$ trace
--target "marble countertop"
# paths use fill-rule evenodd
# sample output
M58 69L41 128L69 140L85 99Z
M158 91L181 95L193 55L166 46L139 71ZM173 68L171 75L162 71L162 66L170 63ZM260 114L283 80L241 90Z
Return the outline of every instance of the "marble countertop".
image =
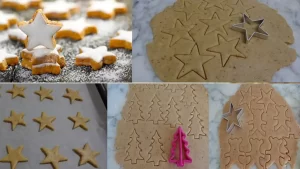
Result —
M224 104L228 101L231 96L234 95L240 86L240 84L206 84L204 85L208 92L209 96L209 115L209 135L210 139L209 143L210 155L210 169L215 169L219 168L220 161L219 156L220 151L219 148L218 131L218 127L222 118L222 112ZM115 158L115 151L114 146L116 134L116 129L118 120L121 119L121 110L125 103L126 99L126 95L128 91L128 84L109 84L108 87L108 119L107 123L108 137L107 144L108 168L121 169L121 167L116 163ZM273 84L272 86L283 96L292 109L294 113L296 120L300 125L300 95L299 93L300 89L300 85L290 84ZM300 150L299 148L298 152L296 168L294 169L300 169ZM276 166L271 166L270 169L276 169ZM232 169L238 169L235 165ZM300 142L298 142L298 147L300 148ZM284 169L290 168L289 166Z
M133 61L132 59L133 67L133 75L132 79L136 82L159 82L160 80L154 72L152 67L148 59L146 52L146 45L152 41L153 34L149 23L154 16L164 10L167 6L171 6L177 0L134 0L133 9L133 21L134 19L133 28ZM297 51L297 60L288 67L284 67L274 74L272 81L275 82L300 82L300 19L300 0L289 0L287 4L286 1L278 0L258 0L258 1L268 5L270 7L277 10L287 21L289 25L292 29L294 34L295 42L291 47Z

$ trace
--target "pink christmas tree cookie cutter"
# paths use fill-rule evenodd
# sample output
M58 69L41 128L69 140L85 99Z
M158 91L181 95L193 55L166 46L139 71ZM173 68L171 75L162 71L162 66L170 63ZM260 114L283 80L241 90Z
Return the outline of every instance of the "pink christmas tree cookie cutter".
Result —
M190 151L188 147L188 141L185 140L186 136L186 135L182 129L183 128L179 127L178 128L175 134L174 133L174 138L172 142L172 146L170 155L169 162L172 163L177 164L178 167L182 167L186 164L184 163L192 163L192 159L189 155ZM176 154L177 142L179 142L179 159L176 159Z

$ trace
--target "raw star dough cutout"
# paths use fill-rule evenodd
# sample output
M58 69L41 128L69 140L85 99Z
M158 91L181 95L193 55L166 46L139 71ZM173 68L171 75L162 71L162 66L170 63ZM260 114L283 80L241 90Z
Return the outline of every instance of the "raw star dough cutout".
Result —
M168 7L162 12L153 17L151 24L153 35L153 41L147 45L147 54L155 72L162 81L174 82L178 81L187 82L203 82L207 81L216 82L242 82L265 81L270 82L274 73L283 67L290 65L296 58L296 53L294 49L290 48L287 44L294 44L293 31L288 25L284 18L274 10L256 0L177 0L173 6ZM254 20L264 18L265 21L261 28L269 34L268 39L261 39L254 36L249 43L245 43L245 34L232 29L232 25L242 22L242 17L244 13Z
M80 156L79 166L83 165L87 163L91 164L93 167L98 168L98 164L96 160L96 156L97 156L101 153L94 151L92 151L88 143L86 143L83 148L84 149L74 149L72 150Z
M17 169L17 166L18 162L27 162L28 160L22 153L24 146L20 146L16 149L14 149L9 145L5 146L7 147L7 156L3 157L5 158L0 159L0 162L10 163L11 165L11 169Z
M13 89L7 91L7 93L11 93L12 95L12 99L13 99L18 96L25 98L24 89L25 91L26 87L18 86L14 84L13 87Z
M26 126L26 124L23 118L24 118L25 114L24 113L20 113L18 114L12 110L10 116L4 119L4 122L9 123L11 123L12 130L14 130L17 126L18 125Z
M40 163L43 164L51 164L53 168L54 169L59 169L59 162L63 162L68 160L68 159L59 153L59 146L55 146L52 150L47 148L42 147L41 150L45 155L46 156L44 160Z
M51 117L46 114L47 113L42 112L41 117L34 118L33 121L34 121L40 124L40 126L39 131L44 130L42 129L47 128L53 131L54 131L54 128L52 122L57 118L55 117Z
M39 95L40 97L40 101L44 101L42 100L47 99L53 100L53 98L51 94L53 90L51 89L49 89L43 88L41 85L40 90L36 91L35 90L35 94Z
M83 117L80 112L79 113L78 111L76 116L71 116L67 118L72 121L73 122L74 122L73 130L74 129L78 127L82 127L81 128L87 131L88 129L87 125L85 124L90 121L90 119Z
M77 101L83 101L82 97L80 96L79 91L76 91L69 88L67 88L66 91L66 93L62 96L69 99L71 104L74 104L72 103L76 100Z
M207 169L209 164L208 149L208 98L206 90L202 85L179 85L171 84L139 85L131 85L127 95L127 99L122 111L122 119L118 122L117 129L117 134L115 142L116 156L116 161L125 169L139 169L143 168L152 169L157 169L176 168L176 165L167 161L170 156L174 134L180 125L187 135L186 139L189 143L189 147L191 151L189 155L193 158L193 162L185 165L190 169Z
M242 85L235 95L231 97L229 101L224 105L223 113L228 112L231 103L233 104L235 109L243 108L243 114L240 119L241 128L236 127L229 133L226 132L227 121L222 119L219 129L220 155L220 169L230 169L235 164L241 169L251 169L255 164L258 169L268 169L273 163L279 168L283 168L288 162L292 168L295 168L297 152L297 143L300 136L300 128L295 119L292 110L282 96L276 92L272 86L260 84L258 85Z

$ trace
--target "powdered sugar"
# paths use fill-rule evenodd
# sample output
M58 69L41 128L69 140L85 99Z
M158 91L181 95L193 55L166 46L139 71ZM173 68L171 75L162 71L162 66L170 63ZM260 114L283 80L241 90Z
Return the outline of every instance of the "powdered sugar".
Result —
M56 45L55 49L49 49L43 46L38 46L36 47L32 50L23 49L22 51L28 53L32 53L33 57L37 58L42 57L46 56L44 55L54 54L59 55L58 49L59 51L61 48L61 46L60 45Z
M8 14L1 11L0 12L0 25L4 25L9 24L9 20L13 19L17 19L17 16L13 14Z

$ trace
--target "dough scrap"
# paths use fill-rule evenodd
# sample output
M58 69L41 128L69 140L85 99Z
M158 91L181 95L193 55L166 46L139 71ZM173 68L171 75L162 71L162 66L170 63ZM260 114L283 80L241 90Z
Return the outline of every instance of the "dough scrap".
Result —
M79 91L77 91L67 88L66 91L67 93L63 95L63 97L68 98L69 98L71 104L74 104L72 103L76 100L77 101L83 101L82 97L79 95Z
M127 99L122 111L122 119L118 122L116 140L115 138L116 160L124 169L139 169L143 168L152 169L175 169L177 166L168 162L170 155L171 145L174 134L180 125L187 135L186 139L189 143L190 155L193 160L192 164L186 164L185 168L194 169L207 169L209 164L208 135L208 98L206 89L201 85L186 85L182 84L178 85L172 84L131 84L127 95Z
M151 20L151 24L153 35L153 41L147 45L147 54L150 62L155 72L162 81L173 82L179 81L184 82L258 82L263 81L270 82L274 73L283 67L290 65L296 58L296 51L288 46L294 43L294 39L292 30L288 25L285 19L274 10L256 0L230 0L226 1L220 0L177 0L173 6L168 7L162 12L158 14ZM231 26L240 22L244 13L254 20L264 18L262 29L270 34L267 40L253 37L249 43L245 43L245 34L241 32L233 30Z
M13 149L10 145L5 146L7 147L7 151L8 155L1 159L0 158L0 162L6 162L11 164L11 169L16 169L18 162L27 162L28 160L24 155L23 157L22 151L24 147L23 145L18 147L17 149Z
M26 124L23 118L24 118L25 114L24 113L20 113L18 114L14 111L12 110L10 115L11 116L6 118L5 117L4 122L11 123L12 127L12 131L13 130L15 129L17 125L21 125L26 126Z
M52 89L48 89L44 88L41 86L40 85L40 90L39 91L35 91L35 95L36 94L40 96L40 101L43 101L45 99L53 100L53 98L51 94L53 90Z
M88 129L87 125L85 124L90 121L90 119L83 117L80 112L77 112L77 115L72 117L73 116L68 117L68 119L74 122L73 130L74 129L78 127L82 127L81 128L87 131Z
M74 149L72 150L80 156L79 166L83 165L87 163L91 164L93 167L98 168L98 164L96 160L96 156L97 156L101 153L93 151L92 151L88 143L86 143L83 148L84 149Z
M46 113L42 112L41 117L35 118L32 120L40 124L40 126L39 131L40 131L47 127L49 129L53 131L54 131L54 128L52 123L56 118L57 117L52 117L47 115Z
M44 160L40 163L43 164L51 164L53 168L54 169L59 169L59 162L63 162L69 160L66 157L62 156L59 152L59 146L55 146L52 150L47 148L42 147L41 150L45 155L46 156Z

